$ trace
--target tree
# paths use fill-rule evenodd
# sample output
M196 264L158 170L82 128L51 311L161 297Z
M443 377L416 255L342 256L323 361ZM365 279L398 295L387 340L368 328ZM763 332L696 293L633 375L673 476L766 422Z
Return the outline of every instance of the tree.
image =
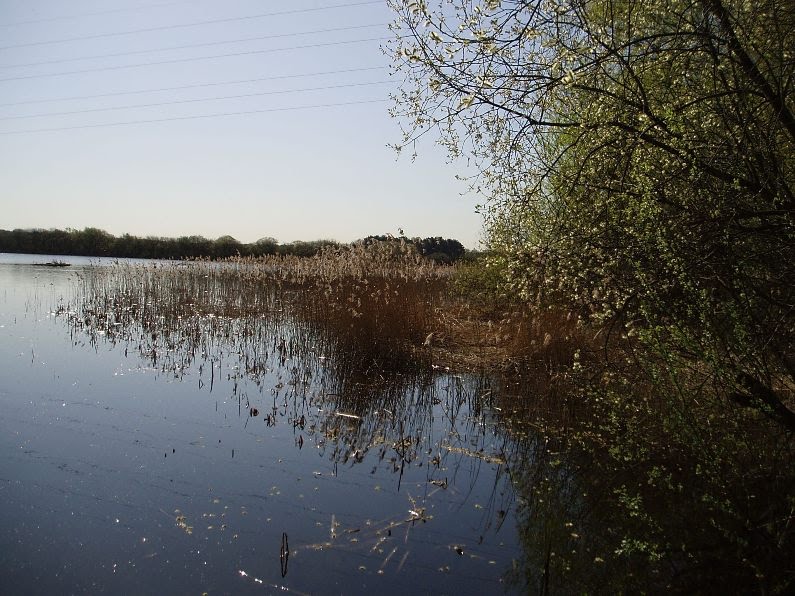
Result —
M707 367L706 379L720 395L759 409L782 426L795 431L795 416L787 399L795 382L795 85L795 5L785 0L567 0L538 1L462 0L436 2L389 0L397 15L392 53L405 82L392 110L405 127L401 150L433 130L452 156L467 155L478 168L471 185L487 197L485 211L491 246L501 254L511 289L521 298L574 304L585 318L633 333L677 370Z
M76 249L78 254L97 256L109 256L115 239L112 235L101 229L88 227L80 231L72 232Z
M231 257L239 254L242 245L238 240L233 237L228 235L220 236L213 242L211 250L212 250L212 256L220 258Z
M279 245L278 240L272 237L264 237L257 240L251 248L252 253L256 256L271 255L276 254Z
M210 254L213 246L213 242L205 237L197 235L179 237L176 241L171 241L174 254L169 256L169 258L198 258Z

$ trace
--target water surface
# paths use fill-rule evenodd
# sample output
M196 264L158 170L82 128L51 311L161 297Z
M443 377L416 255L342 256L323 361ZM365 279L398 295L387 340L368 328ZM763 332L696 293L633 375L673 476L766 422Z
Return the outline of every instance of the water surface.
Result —
M382 593L484 594L519 591L510 581L522 556L510 462L517 449L501 422L495 387L487 380L430 369L415 374L363 371L346 366L339 354L330 354L295 321L197 315L186 330L158 334L140 320L91 311L81 297L79 279L104 262L63 256L71 267L34 266L53 259L45 256L0 255L0 495L0 592L5 593Z

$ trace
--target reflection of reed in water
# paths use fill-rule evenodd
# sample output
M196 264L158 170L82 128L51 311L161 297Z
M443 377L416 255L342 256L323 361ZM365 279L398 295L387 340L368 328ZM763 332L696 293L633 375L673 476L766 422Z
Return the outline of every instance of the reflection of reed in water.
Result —
M399 446L404 460L411 458L419 437L402 436L405 429L426 427L439 387L431 367L412 362L410 353L396 347L401 338L384 339L381 352L372 351L371 323L379 320L385 325L404 305L390 314L373 302L372 320L364 326L337 333L350 323L327 294L339 297L349 291L338 288L350 283L348 303L367 285L376 297L384 294L376 280L402 288L390 291L398 298L384 297L379 306L407 301L416 284L425 283L422 269L396 258L391 252L374 259L353 281L360 263L340 255L316 262L310 271L301 259L277 269L267 264L244 261L222 264L204 262L158 266L123 265L90 270L83 276L73 304L61 307L61 314L67 315L73 333L83 332L91 345L101 340L124 346L126 355L135 354L149 367L180 378L191 367L199 372L199 385L211 389L222 373L231 382L235 397L244 378L259 388L259 403L253 403L250 394L242 405L249 413L254 406L265 415L281 401L299 398L325 411L348 413L356 417L355 425L336 416L323 420L321 431L328 435L346 433L360 447L352 452L334 452L344 462L374 443L360 436L373 420ZM318 284L338 284L319 300L308 300L305 295ZM277 382L268 392L265 385L272 376ZM451 376L448 385L461 384L460 378ZM430 300L425 291L423 304ZM336 273L349 278L333 278ZM370 440L379 433L369 432ZM270 396L270 409L264 402Z
M497 430L498 412L492 407L496 393L488 378L450 375L412 360L410 351L386 355L352 351L350 337L338 338L335 325L323 325L313 303L306 304L294 285L249 269L249 264L220 265L204 263L161 267L122 267L90 271L83 277L71 303L60 310L69 322L73 337L87 337L89 343L110 342L164 376L186 378L189 370L196 374L201 391L219 391L221 379L245 426L254 423L291 428L299 450L310 444L331 463L334 475L354 466L391 472L396 490L407 492L405 508L386 519L333 530L324 547L355 549L381 558L381 568L402 569L412 549L407 543L416 525L437 524L436 503L451 503L474 510L483 534L498 531L514 501L505 454L513 452L511 436ZM477 538L471 545L461 536L447 545L456 555L490 564L478 551ZM485 499L477 487L486 471L489 485ZM295 544L292 552L313 546ZM286 566L289 549L280 557Z

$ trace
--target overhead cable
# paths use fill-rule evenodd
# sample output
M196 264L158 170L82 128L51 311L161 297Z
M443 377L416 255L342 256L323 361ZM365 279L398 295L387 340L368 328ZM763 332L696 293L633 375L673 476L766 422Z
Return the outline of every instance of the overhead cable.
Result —
M222 45L255 41L337 32L379 27L387 27L385 23L361 25L323 29L301 32L283 33L252 37L184 45L137 50L105 54L94 55L18 64L0 65L0 69L20 68L79 61L137 55L143 54L179 50Z
M338 107L370 104L383 103L391 101L387 99L366 100L299 106L293 106L278 108L269 108L254 110L208 114L141 120L107 123L102 123L38 129L0 131L0 136L65 131L83 129L88 129L157 123L215 118L278 112L318 109L324 109Z
M114 92L86 95L54 98L30 99L21 101L0 103L0 107L5 107L44 103L51 103L92 99L130 95L175 91L206 87L223 86L299 78L304 78L372 71L377 70L383 70L384 66L372 66L368 67L353 68L305 73L276 75L264 77L226 81L190 84L177 86Z
M393 81L383 81L365 82L283 90L272 90L261 92L205 98L195 98L154 103L119 106L114 106L77 110L26 115L6 116L0 116L0 121L62 116L111 111L156 107L213 101L217 101L274 95L281 95L293 93L334 90L387 84Z
M96 16L103 16L109 14L124 12L138 12L151 9L182 4L191 4L190 0L179 0L177 1L131 7L118 8L92 12L80 13L69 15L63 15L59 16L7 23L0 23L0 27L13 27L64 20L71 20Z
M141 95L147 93L159 93L167 91L182 91L186 89L198 89L204 87L215 87L231 85L241 85L245 83L260 83L268 81L279 81L285 79L300 79L312 77L321 77L330 75L345 74L356 72L366 72L376 70L384 70L384 66L364 66L360 68L344 68L337 70L326 70L318 72L310 72L293 74L275 75L267 77L259 77L252 79L239 79L232 81L220 81L213 83L194 83L190 85L179 85L172 87L156 87L152 89L138 89L131 91L116 91L109 93L96 93L92 95L74 95L67 97L57 97L45 99L29 99L22 101L15 101L0 103L0 107L21 106L39 103L57 103L65 101L77 101L87 99L98 99L104 97L116 97L124 95Z
M298 14L377 4L384 4L384 0L366 0L357 2L308 8L279 11L236 17L231 17L180 24L167 25L116 32L111 32L82 36L9 45L0 47L0 51L18 48L89 40L120 36L132 35L140 33L144 33L202 26L206 25L258 19L269 17Z
M4 82L80 74L161 65L181 63L230 57L236 57L304 49L311 49L377 41L384 41L388 38L381 37L377 38L356 39L288 47L253 50L223 54L164 60L142 63L119 65L53 73L49 73L0 78L0 83Z

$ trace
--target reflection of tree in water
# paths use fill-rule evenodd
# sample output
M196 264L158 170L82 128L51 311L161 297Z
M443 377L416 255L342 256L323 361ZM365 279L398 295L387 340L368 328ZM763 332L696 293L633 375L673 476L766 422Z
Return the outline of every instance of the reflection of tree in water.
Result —
M644 562L615 556L612 533L623 531L626 521L615 517L611 526L609 516L609 499L610 479L601 477L601 471L590 466L585 457L579 462L551 438L539 433L527 435L519 449L522 455L516 458L512 474L519 497L518 515L525 549L525 560L514 571L513 580L519 584L526 584L531 592L541 594L572 593L617 593L640 591L648 588L641 579L649 576Z
M516 415L505 417L517 451L509 457L518 503L518 515L525 557L513 578L534 593L785 593L793 586L792 529L794 505L791 467L781 464L792 461L791 440L783 436L770 438L743 427L743 420L709 428L709 420L689 421L683 434L673 421L674 407L663 403L615 418L610 424L597 424L601 411L588 411L594 418L578 424L568 418L570 410L564 403L551 404L541 399L520 405L522 398L503 395L503 402L517 408ZM665 434L660 432L651 413L667 421ZM688 433L698 431L698 440Z

